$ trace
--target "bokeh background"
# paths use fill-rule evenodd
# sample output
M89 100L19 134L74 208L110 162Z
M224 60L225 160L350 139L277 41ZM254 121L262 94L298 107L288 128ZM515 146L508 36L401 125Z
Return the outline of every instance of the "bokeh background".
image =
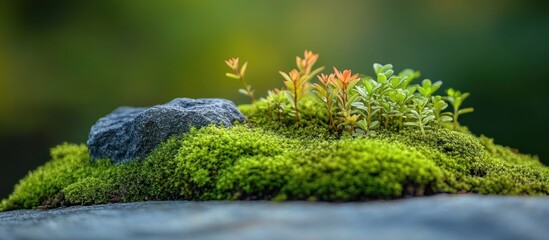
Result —
M466 105L475 107L476 112L459 119L475 133L493 137L497 143L511 146L527 153L537 154L545 164L549 164L549 148L547 144L549 117L547 90L549 86L549 1L502 0L486 1L481 0L357 1L310 1L286 0L268 1L204 0L172 1L108 0L86 1L61 0L1 0L0 5L0 193L0 198L8 195L14 184L28 172L48 160L50 147L65 141L85 143L91 124L120 105L143 106L164 103L176 97L218 97L231 99L237 103L246 103L247 99L237 93L239 82L224 78L227 68L222 61L235 55L250 62L247 76L259 95L264 95L267 89L282 86L277 70L289 70L294 64L294 57L307 48L320 53L319 64L369 73L374 62L393 63L398 70L407 67L421 70L423 77L444 81L444 88L450 86L473 93Z

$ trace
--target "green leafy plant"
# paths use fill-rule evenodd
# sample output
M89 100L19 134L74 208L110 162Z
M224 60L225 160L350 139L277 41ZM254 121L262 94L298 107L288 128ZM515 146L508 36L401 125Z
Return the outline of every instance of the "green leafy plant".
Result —
M225 63L231 68L233 72L231 73L226 73L226 76L230 78L240 80L244 87L243 89L239 89L239 92L251 98L253 104L256 100L256 99L254 95L254 92L251 86L252 85L247 84L244 77L247 69L248 63L249 62L245 62L239 70L239 58L232 58L225 61Z
M458 120L459 116L464 114L473 112L475 108L468 108L460 109L461 106L463 102L469 95L469 93L465 92L466 93L462 93L451 88L447 90L447 95L448 93L447 99L452 105L454 110L452 115L453 117L453 125L455 130L459 127L459 123Z
M413 100L413 109L410 109L407 114L409 121L405 122L404 125L418 127L423 135L425 135L425 128L429 128L429 124L434 120L435 120L435 116L432 108L427 107L428 102L428 98L418 98Z
M380 120L376 120L380 112L383 108L380 104L378 100L379 91L382 89L382 84L379 83L371 79L364 79L363 86L356 86L355 90L359 95L360 100L352 104L360 113L363 117L363 119L357 123L358 127L361 129L364 134L368 134L371 131L379 127Z
M450 112L443 112L448 106L448 104L444 101L442 96L431 96L431 101L436 122L441 126L446 122L450 122L453 120L452 115Z
M290 110L291 106L289 101L288 100L284 91L277 89L273 89L275 90L270 90L269 89L267 97L263 100L267 103L268 112L271 112L272 116L277 119L279 123L282 123L284 119L284 115Z

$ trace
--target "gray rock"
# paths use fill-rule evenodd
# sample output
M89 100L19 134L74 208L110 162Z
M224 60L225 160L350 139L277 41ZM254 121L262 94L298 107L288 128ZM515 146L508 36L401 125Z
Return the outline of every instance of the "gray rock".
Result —
M223 99L200 99L178 98L167 103L148 108L120 107L108 115L100 119L91 129L87 143L92 159L109 158L116 163L145 157L149 153L159 144L174 135L186 133L193 127L199 128L211 124L219 124L225 126L231 126L234 121L244 122L245 118L231 101Z
M221 202L211 202L179 201L125 203L46 210L20 210L0 213L0 239L191 239L195 240L212 239L236 239L240 240L255 239L402 239L434 240L489 239L507 240L546 239L549 235L549 198L460 195L441 195L432 197L413 198L404 200L349 203L237 201Z

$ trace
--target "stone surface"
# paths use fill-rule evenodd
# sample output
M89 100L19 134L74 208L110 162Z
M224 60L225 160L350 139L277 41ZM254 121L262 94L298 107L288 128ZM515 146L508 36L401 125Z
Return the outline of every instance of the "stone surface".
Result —
M245 118L231 101L223 99L200 99L178 98L167 103L148 108L120 107L108 115L100 119L91 129L87 143L92 159L109 158L116 163L144 157L160 143L174 135L188 132L193 126L198 128L212 124L221 124L225 126L231 126L234 121L244 122Z
M423 240L484 239L549 239L549 198L481 196L469 195L454 196L450 195L439 196L401 200L358 203L263 202L202 202L180 201L125 203L47 210L22 210L0 213L0 239L195 239L355 239L419 239Z

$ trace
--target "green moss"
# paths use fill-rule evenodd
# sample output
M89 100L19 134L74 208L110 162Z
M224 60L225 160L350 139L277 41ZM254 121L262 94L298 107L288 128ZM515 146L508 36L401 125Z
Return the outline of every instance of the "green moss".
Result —
M69 185L61 191L67 201L73 204L98 204L107 203L109 199L108 193L110 192L110 184L105 182L101 179L93 177L88 177Z
M63 144L51 150L52 159L46 164L31 172L17 184L12 194L0 204L0 210L84 204L154 200L189 199L198 200L223 199L251 199L347 201L374 199L387 199L443 193L513 194L549 195L549 168L542 165L536 157L521 154L514 150L494 144L492 139L484 137L479 138L465 131L453 131L442 128L428 130L425 135L413 129L399 132L379 131L366 137L352 138L331 133L321 120L312 121L311 115L316 113L314 107L303 106L302 122L296 125L271 120L255 105L239 107L249 116L249 124L226 128L211 126L172 138L162 144L145 159L116 165L107 160L90 161L86 145Z

